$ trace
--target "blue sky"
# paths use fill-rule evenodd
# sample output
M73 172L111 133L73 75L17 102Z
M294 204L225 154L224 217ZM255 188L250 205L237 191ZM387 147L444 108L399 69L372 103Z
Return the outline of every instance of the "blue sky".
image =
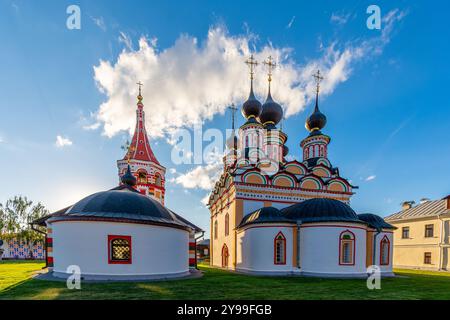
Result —
M450 111L448 94L450 37L446 22L450 5L440 1L439 8L425 1L377 1L383 16L393 12L399 17L382 40L384 30L368 30L366 8L373 2L361 1L317 1L235 2L189 1L178 2L110 1L42 1L0 0L0 37L2 44L0 82L0 165L3 169L0 190L0 203L18 193L37 201L41 201L51 210L56 210L94 192L114 187L118 181L115 161L124 155L120 147L129 136L127 128L134 119L136 81L142 74L124 74L118 59L128 57L136 70L152 70L154 78L145 82L144 101L152 147L160 162L168 168L166 205L208 230L209 213L201 202L208 189L198 185L186 187L181 178L199 166L195 165L174 165L171 160L170 132L177 128L166 125L170 119L189 122L203 121L204 129L213 128L224 130L230 126L230 116L226 111L227 89L205 84L202 79L215 76L223 70L224 87L239 75L239 88L230 94L230 102L242 103L247 91L248 75L229 61L225 68L202 68L201 63L212 52L200 49L206 45L209 31L214 31L228 44L247 43L262 56L267 52L289 53L286 70L274 74L275 98L284 103L291 114L283 123L289 139L287 144L293 157L301 158L299 143L306 135L304 122L312 107L308 92L300 96L295 88L280 88L285 72L294 71L301 75L304 67L323 63L325 70L338 65L347 49L352 58L347 60L338 80L329 83L320 104L329 121L324 131L333 138L328 151L331 162L340 168L340 173L360 187L352 199L352 207L359 212L373 212L383 216L399 210L401 201L443 197L450 193L448 180ZM81 30L66 29L66 7L76 3L81 9ZM194 62L175 45L182 37L197 40L199 49ZM134 60L146 55L138 43L143 36L153 49L153 54L167 64L145 65L146 61ZM170 99L179 99L192 113L160 108L165 102L171 108ZM259 70L260 98L264 96L264 71ZM58 135L73 142L62 147L55 145ZM107 112L99 116L101 104L106 110L119 111L116 117ZM190 82L179 82L179 77L194 74ZM334 52L330 62L326 58L327 48ZM167 68L172 58L176 62L171 73ZM99 67L101 61L110 64L111 70ZM205 173L205 167L200 165L198 173ZM201 105L204 101L211 102L212 107ZM297 104L300 97L305 97L307 101ZM110 123L110 131L105 130L105 123ZM239 114L238 125L244 121ZM231 62L242 60L240 56Z

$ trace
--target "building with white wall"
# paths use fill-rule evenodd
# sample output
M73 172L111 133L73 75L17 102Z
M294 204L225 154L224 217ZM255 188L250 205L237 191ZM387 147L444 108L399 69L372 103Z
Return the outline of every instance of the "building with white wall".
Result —
M317 83L314 112L307 119L305 125L310 134L300 142L303 161L288 159L287 136L277 125L283 118L283 108L273 100L270 90L271 72L269 67L269 88L266 100L262 105L253 94L253 66L257 64L252 57L247 62L251 68L251 83L249 99L241 106L245 122L239 129L238 134L228 138L223 172L212 191L208 203L211 215L211 265L246 273L275 275L296 274L309 276L352 277L367 277L367 267L377 265L384 275L392 275L393 233L394 227L386 223L381 217L371 214L358 214L348 205L356 187L340 175L339 169L330 163L328 149L331 138L320 131L326 126L327 118L319 109L318 101L319 95L320 71L315 76ZM272 67L272 60L265 62Z

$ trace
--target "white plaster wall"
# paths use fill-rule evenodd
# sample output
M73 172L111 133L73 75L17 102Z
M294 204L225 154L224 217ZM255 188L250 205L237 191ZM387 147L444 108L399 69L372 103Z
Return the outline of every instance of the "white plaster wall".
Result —
M91 275L165 275L188 272L188 247L189 235L187 231L173 228L139 224L135 224L104 222L84 222L66 221L52 223L53 239L54 271L64 273L69 265L78 265L81 269L82 274ZM132 236L132 264L108 264L108 235L115 235Z
M300 228L300 259L301 271L307 273L313 273L326 275L365 274L366 270L366 230L357 228L351 225L347 225L336 223L331 226L319 225L315 226L311 225L305 225ZM339 239L341 232L349 230L355 234L355 265L339 265Z
M269 226L266 224L262 225L255 225L237 234L237 269L260 272L289 272L293 270L293 264L292 260L293 252L293 227L288 225L284 226ZM276 236L280 231L283 233L286 239L286 265L274 265L274 240Z
M393 249L393 233L389 232L381 232L381 233L377 235L376 239L375 254L375 264L379 266L382 273L388 273L392 272ZM380 265L380 254L381 246L380 248L381 241L384 237L386 235L390 242L389 265L385 265L385 266Z

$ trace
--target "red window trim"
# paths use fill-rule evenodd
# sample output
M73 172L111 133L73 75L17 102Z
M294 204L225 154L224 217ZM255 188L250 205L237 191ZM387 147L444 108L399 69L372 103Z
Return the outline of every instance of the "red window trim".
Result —
M344 266L354 266L355 264L356 243L356 238L355 234L351 231L347 229L347 230L341 232L339 236L339 255L338 257L339 261L339 265ZM348 233L352 234L353 238L354 239L344 241L351 241L352 243L352 253L353 257L352 259L352 263L343 263L341 257L342 259L342 241L345 239L342 239L343 234L346 234L344 233Z
M286 265L286 238L282 232L281 231L275 236L274 241L274 249L273 253L274 263L276 265ZM276 258L277 248L276 246L278 238L281 235L283 239L280 240L283 242L283 262L277 262Z
M380 265L386 266L390 265L390 243L389 238L385 235L380 242ZM387 263L383 263L382 258L382 254L383 242L386 240L388 244L388 246Z
M117 235L108 235L108 264L132 264L132 240L131 236ZM111 241L115 239L123 239L128 241L130 246L130 259L125 261L116 261L111 259Z

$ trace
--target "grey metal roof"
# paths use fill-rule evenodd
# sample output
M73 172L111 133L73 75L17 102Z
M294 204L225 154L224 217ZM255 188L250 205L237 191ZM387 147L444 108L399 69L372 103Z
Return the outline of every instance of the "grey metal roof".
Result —
M348 205L338 200L322 198L314 198L292 205L281 210L286 217L303 223L316 222L353 222L367 225L367 223L359 219L354 210Z
M450 210L446 209L446 200L435 200L431 201L428 201L408 209L403 210L399 212L393 214L385 218L386 221L401 220L412 219L437 216L442 214L449 213Z
M370 226L369 227L379 230L386 229L397 229L397 228L386 222L385 222L383 218L375 214L367 213L363 213L365 214L358 214L358 218L363 221L368 222L366 223Z
M263 207L248 214L244 217L238 227L239 228L248 225L252 224L265 223L287 223L296 224L295 220L292 220L284 216L281 211L276 208L272 207Z
M203 230L167 208L155 200L141 194L129 185L122 185L110 190L96 193L84 198L72 206L58 211L46 217L49 222L59 220L85 220L92 221L104 219L109 220L124 221L172 226L182 228L191 228L198 232ZM33 223L44 223L40 220L37 220Z

